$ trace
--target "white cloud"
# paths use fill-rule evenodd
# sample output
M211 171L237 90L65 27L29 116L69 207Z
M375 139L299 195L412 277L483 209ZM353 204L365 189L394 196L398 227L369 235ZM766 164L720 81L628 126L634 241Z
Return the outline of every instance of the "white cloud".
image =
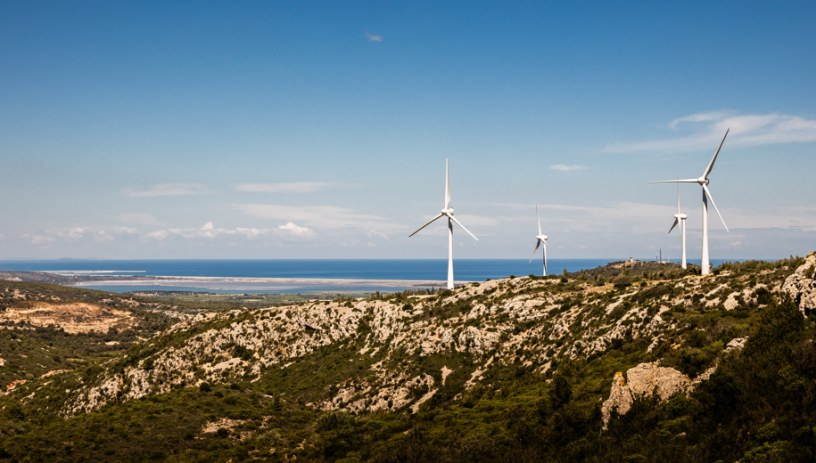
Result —
M589 232L602 234L623 232L638 234L644 231L661 230L665 233L671 225L677 206L627 202L609 202L599 206L583 206L559 204L538 204L542 226L545 233L549 230L561 230L568 229L573 232ZM782 229L806 231L816 231L816 207L794 207L778 206L771 210L761 210L737 208L724 203L718 205L728 226L733 231L737 229ZM533 228L536 220L534 206L529 204L479 203L482 208L498 208L497 213L511 215L495 216L499 224L514 222L529 222ZM699 229L701 218L701 201L697 199L684 202L681 209L689 216L687 224L692 229ZM725 231L716 213L709 210L709 230L720 230ZM465 225L471 228L468 222L462 221Z
M677 129L677 126L684 122L701 122L716 121L728 116L731 113L722 111L715 112L699 113L688 116L683 117L676 119L670 123L669 127L673 129Z
M329 184L321 182L291 182L289 183L254 183L240 184L236 186L236 190L240 191L251 192L276 193L307 193L319 191L325 189Z
M296 236L305 236L313 234L312 230L306 227L301 227L292 222L288 222L287 224L279 226L278 230L284 231Z
M338 229L349 229L362 230L367 232L372 230L385 234L393 233L405 230L405 226L389 222L379 216L355 213L354 210L332 206L303 206L297 207L293 206L262 204L246 204L237 206L243 213L257 217L302 223L311 228Z
M235 235L242 235L249 239L253 239L263 235L269 234L272 231L267 229L243 228L235 228Z
M55 239L51 237L47 236L38 235L34 235L31 239L31 243L35 245L38 245L47 244L55 241ZM24 237L29 237L29 235L24 235Z
M100 241L109 241L115 239L116 235L128 234L132 235L137 233L137 230L132 228L126 227L112 227L110 228L101 230L95 233L93 236L94 239Z
M715 112L699 113L679 118L670 123L669 127L676 130L690 124L692 129L697 129L697 133L681 137L650 141L610 144L603 148L603 152L622 153L647 151L668 153L716 149L727 129L731 128L726 143L730 146L756 146L772 144L803 143L816 141L816 120L808 119L796 116L774 113L762 115L738 115L733 112Z
M146 189L140 190L129 188L122 190L123 194L134 197L156 197L171 196L194 195L204 194L208 192L204 185L187 183L167 183L150 186Z
M42 244L56 242L68 242L73 243L88 239L92 239L95 241L109 241L120 235L135 235L138 231L132 228L120 226L104 227L91 226L89 227L71 227L54 231L50 230L31 235L21 235L25 239L31 238L33 244Z
M561 171L565 172L570 171L584 170L587 169L587 166L577 165L571 165L558 164L550 166L550 169L555 170Z
M156 231L150 232L144 235L144 238L153 239L160 241L161 241L167 238L171 235L171 230L160 230Z
M372 34L368 32L366 32L366 34L367 38L371 41L378 42L382 42L382 37L379 35Z
M238 227L233 229L220 228L216 228L212 222L208 222L200 228L173 228L153 231L142 235L142 240L147 240L164 241L173 238L178 238L190 240L199 239L213 239L224 236L229 237L242 236L248 239L254 239L266 235L274 235L305 237L313 235L312 231L307 228L298 226L293 223L289 223L276 229L263 229Z
M121 213L115 217L120 221L124 223L130 223L148 225L156 225L160 223L152 214L146 213Z
M81 239L90 229L83 227L74 227L58 231L57 234L61 237L71 241L75 241Z

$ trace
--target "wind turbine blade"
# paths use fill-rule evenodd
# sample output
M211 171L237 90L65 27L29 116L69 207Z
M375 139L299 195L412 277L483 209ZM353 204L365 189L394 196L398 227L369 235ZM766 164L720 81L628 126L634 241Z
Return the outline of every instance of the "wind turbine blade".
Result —
M729 231L730 232L714 202L714 201L706 185L702 185L703 189L705 193L718 215L727 231Z
M423 229L444 215L445 214L440 213L432 219L409 236L410 237L414 236L416 234Z
M445 209L448 209L450 205L451 198L450 194L449 179L449 160L446 159L446 178L445 201Z
M728 128L718 148L718 149L710 162L703 175L702 178L707 178L713 168L715 162L722 146L726 137L727 137L728 133L730 130L730 128Z
M477 238L468 230L456 219L452 215L448 215L449 218L458 225L465 231L478 241L478 238Z
M658 181L646 182L650 184L665 183L698 183L698 179L686 179L682 180L674 180L662 181Z
M538 224L539 235L543 234L542 233L541 229L540 218L537 206L537 203L536 206L536 210L537 214Z
M679 221L678 217L677 219L676 217L675 220L673 224L668 233L670 234L675 227L676 226L678 225Z
M527 263L530 263L535 256L536 253L539 247L540 247L541 241L540 239L537 239L536 245L529 262Z

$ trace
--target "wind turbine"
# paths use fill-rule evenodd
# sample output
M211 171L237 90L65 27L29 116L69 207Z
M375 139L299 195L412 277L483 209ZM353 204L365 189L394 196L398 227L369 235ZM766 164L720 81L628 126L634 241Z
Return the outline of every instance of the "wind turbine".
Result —
M538 211L537 204L536 206L536 210L538 222L538 234L536 237L537 240L536 245L529 262L531 262L537 251L540 245L543 243L543 276L547 276L547 242L548 236L543 234L541 230L540 217Z
M702 230L703 234L702 253L702 274L705 275L710 273L708 238L708 201L710 201L727 231L729 231L721 215L714 202L710 192L707 186L709 182L708 176L713 168L715 162L726 137L730 129L729 127L718 148L718 149L705 170L702 176L696 179L691 179L651 182L648 183L696 183L701 185L703 191L702 198L702 217L703 221Z
M426 227L438 219L444 216L448 217L448 242L449 246L448 259L448 268L447 289L453 290L454 286L453 261L453 230L452 223L454 222L462 228L466 232L478 241L478 239L461 224L454 216L454 211L450 206L451 197L449 183L449 161L446 159L446 177L445 200L445 206L438 215L410 235L409 238L413 236Z
M681 235L682 249L682 258L681 269L687 269L686 248L686 242L685 221L687 218L687 214L681 213L680 208L679 183L678 182L677 189L677 193L678 197L677 204L677 214L674 215L675 219L673 224L668 233L670 234L676 225L677 226L679 223L679 234Z

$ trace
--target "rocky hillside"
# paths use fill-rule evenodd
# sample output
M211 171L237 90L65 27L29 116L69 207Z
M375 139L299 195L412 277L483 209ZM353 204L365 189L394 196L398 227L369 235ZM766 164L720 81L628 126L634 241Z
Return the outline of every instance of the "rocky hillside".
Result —
M801 365L810 365L813 324L808 319L816 254L803 259L725 264L705 278L670 264L631 269L623 265L560 276L507 278L429 294L398 294L376 299L324 301L264 309L239 309L199 313L85 370L57 374L13 389L4 400L22 404L14 424L32 410L81 427L112 423L103 443L80 433L82 456L136 458L122 441L155 447L157 458L195 461L199 458L414 461L461 460L482 454L478 461L503 461L511 452L518 461L584 461L590 454L600 461L634 460L659 461L774 461L775 455L799 456L800 444L816 436L791 428L810 419L773 424L774 428L747 429L727 447L715 446L711 437L689 427L710 407L717 408L747 370L731 371L739 361L771 353L779 342L790 342L786 356L800 348ZM784 372L774 365L775 381L800 393L813 389L806 366L794 366ZM33 440L34 427L0 434L4 454L15 456ZM119 422L124 415L144 412L143 420ZM797 339L772 331L781 322ZM55 436L72 433L63 425L51 425ZM57 444L46 447L56 455L70 455ZM763 417L753 416L750 426L768 419L774 406ZM733 404L718 412L730 420Z
M434 396L453 373L459 387L454 396L477 385L489 386L490 370L513 366L544 376L562 360L586 360L622 343L641 343L656 361L673 351L690 352L697 356L691 364L677 356L665 361L694 377L712 364L728 343L747 334L739 331L737 321L744 311L767 304L771 293L778 292L791 269L781 266L759 270L759 278L726 269L709 278L689 276L672 281L642 278L629 285L597 284L584 274L572 279L523 277L476 283L436 296L398 296L383 300L321 302L282 308L206 313L173 326L166 334L108 367L96 382L83 388L64 410L68 416L96 409L112 399L128 400L203 382L272 381L299 361L326 349L344 352L351 362L363 367L363 373L340 378L330 374L303 397L319 409L360 411L414 409ZM677 327L685 312L707 309L733 313L733 322L699 327ZM425 359L450 357L449 364L424 367ZM667 273L679 270L667 265Z

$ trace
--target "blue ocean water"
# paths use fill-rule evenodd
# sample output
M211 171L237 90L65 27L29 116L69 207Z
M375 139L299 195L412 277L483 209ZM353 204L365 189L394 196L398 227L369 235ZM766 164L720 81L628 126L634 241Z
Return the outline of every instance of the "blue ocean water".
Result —
M447 259L319 260L149 260L84 260L63 259L35 261L0 261L0 270L75 272L99 272L103 275L195 276L208 277L304 278L407 280L444 280L447 276ZM480 281L516 275L540 274L543 268L539 259L531 263L522 259L459 259L454 262L456 279L466 281ZM573 271L597 267L619 259L553 259L548 262L549 273L560 273L564 270Z
M27 271L44 271L85 274L206 277L285 278L354 279L367 280L424 280L441 281L447 278L447 259L319 260L101 260L60 259L58 260L0 261L0 270ZM542 269L541 260L535 260L531 263L523 259L459 259L454 262L455 277L457 281L481 281L506 277L510 275L523 276L531 274L541 275ZM117 292L141 290L213 291L220 292L264 292L277 293L301 290L305 292L328 291L339 289L344 291L401 290L403 286L384 287L350 286L336 287L332 285L310 286L247 286L239 288L220 287L164 286L147 285L95 286L86 287ZM548 272L559 274L565 269L570 272L593 268L624 259L551 259L548 263ZM711 260L715 267L725 260Z

